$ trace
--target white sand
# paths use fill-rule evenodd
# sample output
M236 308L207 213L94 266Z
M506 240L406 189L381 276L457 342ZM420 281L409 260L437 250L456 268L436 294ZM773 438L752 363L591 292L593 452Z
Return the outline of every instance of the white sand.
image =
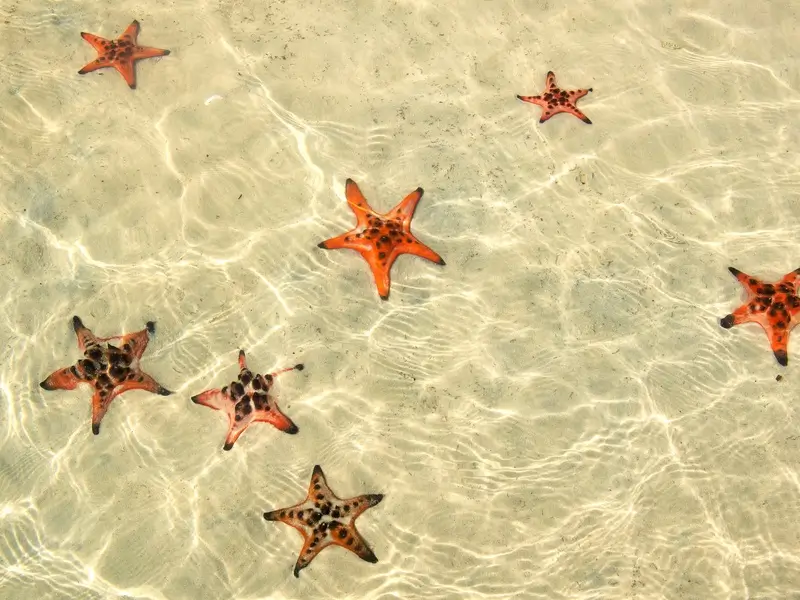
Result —
M772 280L800 265L797 7L791 3L472 1L140 2L135 5L4 0L0 5L0 353L0 597L12 599L564 599L786 599L800 597L800 486L796 375L800 346L790 343L790 367L780 369L757 325L722 330L717 320L737 306L742 295L727 266ZM151 318L158 326L142 367L177 394L166 398L134 391L114 401L97 438L90 434L89 390L43 392L37 382L80 357L69 323L75 313L100 336L138 330ZM316 243L346 231L355 223L342 195L345 178L353 177L376 210L387 211L418 185L425 189L412 229L444 258L446 267L403 256L392 270L392 298L381 303L366 265L354 252L319 250ZM386 498L357 521L380 561L373 566L338 548L325 550L296 580L291 571L303 541L289 526L263 521L260 513L301 501L314 464L322 464L333 490L345 497L375 491ZM280 378L277 401L302 430L292 437L265 425L251 426L230 453L223 452L224 415L191 403L189 396L233 380L240 346L260 372L303 361L307 370ZM134 17L141 21L140 44L171 49L166 59L139 61L136 92L112 69L79 76L76 71L96 56L79 31L116 38ZM539 126L539 109L514 97L541 92L549 69L564 88L595 88L578 103L595 125L562 114Z

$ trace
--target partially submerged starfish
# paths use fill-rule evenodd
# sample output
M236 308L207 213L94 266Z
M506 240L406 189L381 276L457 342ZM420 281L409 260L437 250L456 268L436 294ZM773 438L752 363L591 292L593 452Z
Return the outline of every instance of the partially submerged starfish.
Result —
M299 578L299 571L308 566L313 559L325 548L331 545L337 545L349 550L367 562L376 563L378 559L356 528L355 523L356 518L369 508L378 504L383 498L383 494L367 494L345 500L339 499L331 490L327 484L325 476L320 466L314 467L306 499L297 505L264 513L264 518L268 521L280 521L294 528L302 535L304 542L293 571L295 576Z
M134 62L141 59L163 56L170 54L169 50L141 46L137 46L137 37L139 30L139 24L135 19L117 40L109 40L82 31L81 36L98 51L98 57L82 68L78 73L82 75L101 68L113 67L121 74L131 89L135 89L136 85L135 67Z
M444 266L445 262L438 254L422 243L411 233L410 226L416 206L423 194L423 188L418 188L405 197L396 207L386 214L377 213L369 205L355 182L348 177L345 188L347 202L357 219L356 227L350 231L337 237L321 242L318 246L325 249L336 249L347 248L359 252L371 268L380 297L384 300L388 300L390 288L390 270L397 257L406 253L418 256Z
M146 324L146 329L131 334L101 338L97 337L84 325L78 316L73 316L73 327L77 336L79 349L84 353L84 357L73 366L55 371L39 384L44 390L73 390L80 384L85 383L91 385L95 390L92 400L92 430L95 435L99 434L100 424L114 398L127 391L139 389L166 396L173 393L163 387L150 376L141 370L139 362L147 346L150 334L155 333L155 323L151 321ZM103 343L111 340L119 340L119 347L107 343L104 348Z
M543 94L535 96L525 96L517 95L517 98L523 101L541 106L543 110L539 123L543 123L558 113L565 112L575 116L588 124L592 123L590 119L576 107L576 101L591 92L592 88L569 91L563 90L557 86L554 73L549 71L546 77L546 89Z
M730 266L729 271L736 277L747 293L747 301L732 313L720 320L721 327L728 329L743 323L752 322L759 324L765 331L769 339L772 350L778 363L783 366L788 366L788 349L789 333L797 324L800 311L800 298L797 294L797 286L800 279L800 268L785 275L778 283L767 283L750 276Z
M254 422L263 422L271 424L280 430L290 434L297 434L298 428L291 419L282 413L274 399L269 393L275 379L279 374L304 368L302 364L280 370L267 375L254 374L247 368L245 352L240 349L238 361L240 370L237 380L221 389L208 390L192 397L192 401L227 414L229 421L228 431L223 449L227 451L232 449L239 436Z

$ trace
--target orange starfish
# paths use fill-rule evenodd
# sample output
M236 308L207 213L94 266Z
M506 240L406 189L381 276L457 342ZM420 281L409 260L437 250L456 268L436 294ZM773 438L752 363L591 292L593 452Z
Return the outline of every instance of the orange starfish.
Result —
M758 323L765 331L769 339L775 358L780 365L787 366L789 333L798 323L797 316L800 311L800 298L797 294L797 285L800 278L800 268L788 273L777 283L765 283L730 266L729 271L736 277L747 293L746 302L732 313L720 320L720 325L727 329L740 324L750 322Z
M423 194L423 188L418 188L405 197L396 207L386 214L376 213L369 205L355 182L347 178L345 190L347 202L357 219L356 227L347 233L320 243L318 247L326 249L338 249L345 248L355 250L360 253L370 266L381 298L386 301L389 297L390 283L390 270L397 257L406 253L421 257L444 266L446 262L435 252L417 240L410 230L410 224L416 207Z
M108 40L89 33L82 32L81 36L94 47L98 54L98 58L83 67L78 73L83 74L102 68L113 67L121 74L131 89L135 89L136 85L134 62L141 59L168 55L171 51L155 48L138 46L136 40L139 30L139 23L135 19L117 40Z
M298 428L291 419L282 413L274 399L269 393L275 379L279 374L294 370L303 370L304 366L300 364L267 375L254 374L247 368L245 352L240 349L238 361L240 369L238 380L220 389L207 390L191 398L193 402L217 410L225 411L229 418L228 432L223 449L229 451L243 432L254 422L266 422L289 434L297 434Z
M331 490L327 484L325 476L320 466L316 465L313 470L307 497L303 502L292 507L264 513L264 518L268 521L280 521L296 529L304 537L304 543L294 568L293 574L299 578L299 571L304 568L325 548L331 545L337 545L349 550L367 562L376 563L378 559L355 527L355 519L369 508L378 504L383 498L383 494L367 494L345 500L339 499Z
M140 368L139 361L147 346L149 339L148 333L155 333L155 322L147 322L145 330L125 335L99 338L86 328L79 317L73 316L73 327L77 335L79 348L84 354L85 358L78 361L76 365L56 371L39 384L45 390L72 390L82 383L91 384L95 390L92 400L92 430L95 435L99 434L100 424L114 398L127 391L139 389L165 396L173 393L164 388ZM108 343L104 348L101 343L116 339L120 340L120 348Z
M546 78L546 90L544 94L535 96L524 96L516 95L520 100L541 106L543 110L540 120L540 124L546 121L556 114L563 112L571 114L588 124L592 123L590 119L576 107L577 100L583 97L593 90L592 88L569 91L562 90L556 84L554 72L548 71Z

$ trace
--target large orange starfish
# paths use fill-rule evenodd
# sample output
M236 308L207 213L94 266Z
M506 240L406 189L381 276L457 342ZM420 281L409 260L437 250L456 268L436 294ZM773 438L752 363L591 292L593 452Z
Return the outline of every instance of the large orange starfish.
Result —
M523 101L541 106L543 110L540 120L540 124L546 121L556 114L563 112L571 114L588 124L592 123L590 119L577 108L576 104L577 100L583 97L593 90L592 88L569 91L563 90L557 86L554 73L549 71L546 77L546 90L542 95L532 96L523 96L517 95L517 98Z
M736 277L747 293L747 301L732 313L720 320L720 325L727 329L740 324L750 322L758 323L765 330L775 357L778 363L783 366L788 366L788 344L790 331L798 322L797 316L800 311L800 298L797 294L797 286L800 279L800 268L788 273L777 283L765 283L730 266L729 271Z
M83 352L85 358L78 361L76 365L53 372L39 385L46 390L72 390L82 383L90 384L95 390L92 400L92 430L95 435L99 434L100 424L114 398L127 391L139 389L166 396L173 393L163 387L150 376L142 371L139 365L139 361L147 346L149 339L148 333L155 333L155 322L148 322L144 330L125 335L99 338L84 326L79 316L73 316L73 327L77 336L79 349ZM119 347L108 344L104 348L102 343L110 340L120 340Z
M345 500L339 499L331 490L327 484L325 476L320 466L314 467L306 499L301 503L291 507L264 513L264 518L268 521L280 521L296 529L303 536L304 542L293 571L295 576L299 578L299 571L304 568L325 548L331 545L337 545L349 550L367 562L376 563L378 559L355 527L355 519L369 508L378 504L383 498L383 494L367 494Z
M135 19L117 40L109 40L82 31L81 36L94 47L98 54L97 58L82 68L78 73L83 74L102 68L113 67L121 74L131 89L135 89L136 81L134 61L141 59L162 56L170 54L170 50L139 46L136 39L139 31L139 24Z
M269 393L275 379L279 374L294 370L303 370L302 363L267 375L254 374L247 368L245 352L240 349L238 361L240 370L237 380L221 389L207 390L191 398L193 402L227 413L229 420L228 431L223 449L227 451L231 450L239 437L253 422L266 422L289 434L298 434L298 428L291 419L282 413L274 399Z
M410 231L410 226L416 206L423 194L423 188L418 188L405 197L396 207L386 214L376 213L369 205L355 182L348 177L345 188L347 202L357 219L356 227L350 231L337 237L321 242L318 246L325 249L338 249L345 248L355 250L360 253L370 266L381 298L386 301L389 297L390 285L390 270L397 257L406 253L421 257L444 266L446 262L434 251L419 241Z

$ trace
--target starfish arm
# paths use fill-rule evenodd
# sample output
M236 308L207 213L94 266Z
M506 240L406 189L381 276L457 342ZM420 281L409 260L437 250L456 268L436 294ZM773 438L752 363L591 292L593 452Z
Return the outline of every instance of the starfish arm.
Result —
M98 69L104 68L112 66L112 62L108 59L104 57L100 57L87 64L78 71L78 74L85 74L94 71Z
M778 363L783 366L788 366L788 346L790 329L785 324L783 328L774 326L766 330L770 343L771 348Z
M122 76L131 89L135 89L136 86L134 61L131 59L125 61L119 60L114 61L111 66L113 66Z
M373 246L371 242L364 238L355 237L359 230L355 229L341 235L324 241L318 244L318 247L329 250L340 249L351 249L362 253L370 250Z
M106 47L110 45L111 41L95 35L90 33L81 32L81 37L85 40L99 53L105 53Z
M795 285L800 277L800 268L797 269L787 274L781 279L781 283Z
M419 187L408 195L386 216L390 219L400 218L405 228L408 228L417 206L424 193L423 188Z
M365 540L353 525L348 526L340 525L338 527L334 527L331 532L332 542L352 552L365 561L373 564L379 562L376 556Z
M82 320L77 316L73 316L73 328L76 334L79 348L84 353L89 347L97 345L102 341L94 335L82 322Z
M113 340L120 340L121 352L134 355L137 359L141 358L147 347L149 340L149 335L155 333L155 323L151 321L146 323L146 329L129 334L104 338L96 338L100 342L107 342Z
M592 121L579 109L573 105L574 106L567 106L564 111L569 113L578 118L587 124L592 124Z
M115 389L116 395L133 390L142 390L164 396L173 394L173 392L160 385L156 380L146 373L142 372L132 372L128 377L132 377L121 383Z
M330 539L325 539L327 537L327 531L323 532L314 529L311 534L304 534L304 542L293 570L294 577L299 577L299 572L310 564L315 557L325 548L329 546L334 542Z
M228 431L223 448L226 451L230 451L236 442L253 421L253 416L252 413L246 416L239 421L236 420L233 414L230 415L230 421Z
M558 88L556 81L555 75L553 71L548 71L546 75L546 87L547 91L551 91Z
M348 514L352 522L365 511L381 502L383 498L383 494L366 494L347 500L343 502L350 507Z
M273 379L282 374L290 372L295 370L300 371L304 370L304 364L297 364L296 366L290 367L280 369L269 374L269 378Z
M60 369L52 373L44 380L40 383L40 387L48 391L59 390L72 390L76 388L78 384L84 382L78 375L78 370L74 367Z
M307 500L312 502L325 500L329 500L336 497L328 485L323 471L320 465L315 465L313 469L308 491Z
M390 292L390 271L397 254L396 252L384 259L379 258L381 253L373 251L369 253L362 253L371 270L380 297L384 300L388 300Z
M111 389L110 393L104 389L96 390L92 398L92 419L91 423L93 435L99 435L101 422L109 408L112 401L120 392Z
M446 264L440 255L414 237L407 234L408 238L412 241L398 244L394 251L398 255L405 253L415 255L441 265L445 265Z
M585 89L573 90L568 93L568 98L570 102L574 104L577 100L585 96L592 91L592 88Z
M355 215L359 226L366 226L370 215L375 213L363 195L358 186L352 179L348 178L345 184L345 193L348 204Z
M279 430L292 435L298 433L299 429L293 421L282 412L274 401L268 409L264 410L256 409L253 414L253 421L268 423L272 425Z
M120 37L120 39L125 39L134 43L138 35L140 26L138 20L134 20L126 29Z
M755 295L761 293L770 292L774 293L774 287L770 284L766 284L759 280L744 273L733 267L729 267L728 269L731 273L748 293L748 294Z
M170 54L170 50L157 48L140 46L136 46L133 51L133 59L136 60L148 58L153 58L168 55Z
M219 389L211 389L191 397L191 400L195 403L208 407L212 409L225 411L228 403L232 402L230 396Z
M720 320L721 327L728 329L747 322L757 322L763 327L765 324L761 313L755 315L751 312L749 304L744 304Z
M524 102L530 103L545 107L546 103L541 96L537 95L538 96L529 96L517 95L516 97L520 100Z

